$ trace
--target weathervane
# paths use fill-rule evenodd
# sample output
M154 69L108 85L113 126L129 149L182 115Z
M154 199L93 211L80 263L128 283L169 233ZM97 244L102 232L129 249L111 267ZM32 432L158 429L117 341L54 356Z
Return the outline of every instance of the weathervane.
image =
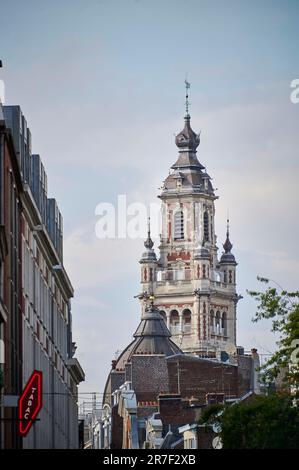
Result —
M189 89L191 85L190 84L187 80L187 77L185 80L186 96L185 107L186 105L186 115L190 114L189 113L189 107L190 103L188 99L189 95L188 97L188 89Z

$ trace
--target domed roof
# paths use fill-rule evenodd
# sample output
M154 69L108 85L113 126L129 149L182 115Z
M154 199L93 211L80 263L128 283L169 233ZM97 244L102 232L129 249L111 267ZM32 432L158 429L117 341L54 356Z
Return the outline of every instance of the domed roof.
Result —
M118 358L115 367L117 369L124 369L125 363L129 361L133 354L162 354L166 356L177 354L182 352L180 348L170 339L171 334L167 327L163 318L155 306L151 305L147 309L140 322L134 335L135 338L121 354Z
M229 252L230 253L223 253L220 260L220 263L225 264L236 264L236 262L235 258L233 254Z
M150 305L143 316L134 335L134 339L120 355L112 368L117 372L124 371L126 363L130 361L132 356L138 354L155 355L160 354L166 356L171 356L177 354L181 354L182 350L170 339L171 335L162 316L154 305ZM112 384L111 381L111 372L107 379L104 392L103 403L111 403Z
M176 145L181 149L186 149L190 150L195 151L198 146L200 142L200 135L195 133L192 129L190 123L190 116L188 113L184 118L185 123L184 128L176 137L175 140Z
M180 151L176 161L171 167L172 170L164 181L162 189L163 189L162 195L166 195L167 193L180 192L205 193L214 197L215 196L213 187L211 181L211 177L206 173L205 168L200 162L197 157L197 148L200 142L200 135L195 133L190 126L190 116L187 112L184 119L185 123L184 128L175 138L175 142Z
M201 246L197 248L195 252L194 259L209 259L210 257L210 252L208 248L204 246L204 241L203 241Z

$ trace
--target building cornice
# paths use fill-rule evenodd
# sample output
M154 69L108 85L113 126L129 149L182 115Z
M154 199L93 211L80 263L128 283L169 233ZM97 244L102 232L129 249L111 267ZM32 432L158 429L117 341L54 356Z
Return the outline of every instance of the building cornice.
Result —
M84 381L85 381L85 374L77 358L69 358L71 359L67 359L66 364L67 362L67 367L75 381L77 385L81 382Z

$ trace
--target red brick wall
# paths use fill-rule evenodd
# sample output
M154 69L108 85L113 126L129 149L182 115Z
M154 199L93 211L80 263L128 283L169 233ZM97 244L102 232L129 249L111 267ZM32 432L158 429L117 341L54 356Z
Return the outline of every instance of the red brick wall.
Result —
M204 404L206 401L206 393L223 393L227 396L238 396L238 370L236 366L228 365L207 360L181 356L178 358L171 358L167 359L169 378L169 390L172 394L180 392L183 399L185 398L189 399L193 397L198 399L199 403Z
M196 420L197 416L197 410L195 407L191 407L183 403L179 395L160 395L159 400L159 411L163 425L183 425L188 423L192 423Z

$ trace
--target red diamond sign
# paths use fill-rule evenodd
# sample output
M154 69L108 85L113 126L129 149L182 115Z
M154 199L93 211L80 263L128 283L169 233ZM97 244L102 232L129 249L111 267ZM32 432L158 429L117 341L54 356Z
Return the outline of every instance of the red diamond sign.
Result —
M42 406L42 371L34 370L25 387L18 401L19 434L24 437L27 435L34 421Z

